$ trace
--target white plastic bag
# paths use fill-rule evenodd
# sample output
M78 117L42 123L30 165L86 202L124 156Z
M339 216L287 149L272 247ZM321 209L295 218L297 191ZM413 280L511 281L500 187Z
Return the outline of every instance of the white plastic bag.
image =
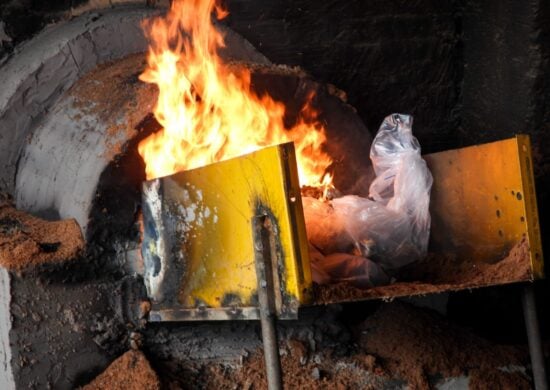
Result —
M400 268L424 257L427 252L430 228L429 199L433 178L420 154L420 146L417 140L412 134L412 117L408 115L394 114L385 118L372 144L370 155L376 176L370 186L369 199L351 195L333 199L330 205L320 206L324 202L317 200L305 200L304 205L308 235L311 243L320 250L312 261L316 270L314 274L314 281L321 283L340 281L356 282L364 286L375 285L387 282L387 278L382 277L379 271L384 271L390 275ZM363 268L356 266L363 261L374 262L382 269L369 268L370 272L362 272ZM352 239L354 247L353 251L345 250L346 234ZM328 245L326 241L335 236L340 244ZM322 215L313 211L324 207L325 211ZM337 257L331 256L336 253Z

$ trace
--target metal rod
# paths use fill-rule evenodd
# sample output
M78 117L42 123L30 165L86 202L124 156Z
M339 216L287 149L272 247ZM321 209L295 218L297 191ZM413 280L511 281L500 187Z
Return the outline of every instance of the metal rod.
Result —
M278 390L282 389L282 377L279 353L278 348L278 342L276 330L275 314L267 314L261 313L261 318L262 338L264 350L268 388L271 390Z
M532 284L529 284L524 287L522 295L522 301L527 334L532 369L535 388L537 390L548 390L548 384L545 367L545 362L543 352L536 306L536 302L534 288Z
M276 326L276 313L274 297L274 290L273 269L270 240L271 228L270 219L266 216L253 217L254 244L256 269L258 284L258 296L264 353L268 388L271 390L282 390L282 377Z

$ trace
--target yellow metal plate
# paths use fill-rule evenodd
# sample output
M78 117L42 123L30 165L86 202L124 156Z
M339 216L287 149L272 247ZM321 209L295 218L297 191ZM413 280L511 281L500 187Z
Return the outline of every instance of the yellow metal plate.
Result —
M174 248L159 254L163 262L179 262L181 266L176 299L178 308L185 309L200 307L207 308L228 308L257 306L257 288L252 221L252 217L266 213L273 223L277 246L278 280L281 294L279 310L285 311L292 304L297 311L298 303L308 303L311 284L308 250L293 144L289 143L271 147L240 157L159 179L164 220L170 217L170 224L177 226L170 232L181 238ZM149 242L152 251L160 251ZM168 302L167 296L160 299ZM166 306L174 309L173 303Z
M486 144L437 153L424 156L434 177L430 207L432 219L431 240L431 251L438 253L451 253L461 258L484 262L495 262L505 257L509 250L526 235L529 241L533 278L543 278L543 262L532 166L530 139L525 135L519 135L514 138Z

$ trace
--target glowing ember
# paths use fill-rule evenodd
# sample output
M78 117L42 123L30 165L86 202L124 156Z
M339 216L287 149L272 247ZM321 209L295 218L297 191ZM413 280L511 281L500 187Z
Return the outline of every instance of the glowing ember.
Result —
M324 128L317 120L317 115L308 102L302 110L299 122L291 129L286 130L283 124L284 106L268 96L257 96L250 88L251 75L247 69L230 70L217 54L217 50L224 45L224 36L212 25L211 16L214 10L218 19L225 17L228 13L219 7L214 0L174 1L166 17L153 19L145 24L145 30L150 40L148 67L140 77L143 81L156 84L160 91L154 113L163 130L143 140L139 146L139 151L146 164L147 179L168 175L182 170L194 168L254 151L267 146L294 140L297 155L300 184L315 186L330 183L331 177L323 174L331 162L330 157L320 149L325 140Z

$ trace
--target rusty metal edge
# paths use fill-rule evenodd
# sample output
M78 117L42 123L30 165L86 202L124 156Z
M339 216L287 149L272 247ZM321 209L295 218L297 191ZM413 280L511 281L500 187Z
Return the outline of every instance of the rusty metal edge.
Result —
M428 288L422 291L415 291L411 293L399 293L391 295L367 296L354 298L346 300L340 300L317 302L313 302L312 306L322 306L330 304L335 304L353 302L357 302L377 300L381 300L389 303L395 299L409 297L420 297L437 294L464 291L471 291L482 288L524 283L531 283L533 282L532 278L527 278L525 279L520 279L513 281L509 281L494 283L478 284L464 285L456 288L450 287L439 285L431 285L433 289ZM415 282L407 282L413 284Z
M203 307L188 309L167 309L153 305L148 318L148 322L168 322L191 321L209 321L232 320L260 320L260 312L258 307L244 307L222 308L209 308ZM298 318L298 312L286 312L277 317L283 320L293 320Z
M205 308L205 307L189 309L175 309L155 308L154 304L151 311L149 314L149 322L160 322L183 321L207 321L230 320L237 320L241 319L250 320L256 320L260 318L259 312L259 308L253 307L218 308Z

